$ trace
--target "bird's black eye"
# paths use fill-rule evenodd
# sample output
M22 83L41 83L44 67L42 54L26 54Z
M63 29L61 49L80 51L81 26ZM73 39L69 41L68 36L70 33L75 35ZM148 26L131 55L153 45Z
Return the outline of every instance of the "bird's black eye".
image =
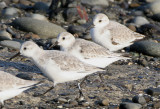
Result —
M102 22L102 20L99 20L99 22Z
M64 40L65 40L65 37L61 38Z
M24 51L25 50L28 48L24 47Z

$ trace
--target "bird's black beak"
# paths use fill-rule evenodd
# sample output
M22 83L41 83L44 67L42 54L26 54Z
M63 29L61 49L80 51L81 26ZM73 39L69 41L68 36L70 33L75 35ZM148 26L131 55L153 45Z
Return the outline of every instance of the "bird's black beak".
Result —
M48 48L49 50L53 47L57 45L58 45L58 41L57 41Z
M85 31L86 32L92 28L96 27L94 26L96 25L92 24L88 26Z
M20 52L18 52L18 53L11 57L9 60L11 60L18 56L20 56Z

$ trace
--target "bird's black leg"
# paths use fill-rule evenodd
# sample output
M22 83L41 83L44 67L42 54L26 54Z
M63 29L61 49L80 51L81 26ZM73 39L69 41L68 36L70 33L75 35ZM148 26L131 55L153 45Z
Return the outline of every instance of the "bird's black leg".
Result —
M79 94L80 94L79 98L84 96L82 92L81 86L82 86L84 82L87 78L89 76L87 76L79 83L78 84Z
M57 14L58 5L60 1L61 0L52 0L51 4L49 8L49 18L51 21L54 15L55 17L55 14Z
M51 87L46 91L42 94L34 95L36 97L43 96L44 95L54 88L54 86Z

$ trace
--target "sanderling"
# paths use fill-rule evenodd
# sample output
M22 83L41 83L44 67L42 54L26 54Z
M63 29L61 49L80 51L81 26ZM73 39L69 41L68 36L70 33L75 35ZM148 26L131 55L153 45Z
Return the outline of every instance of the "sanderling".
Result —
M145 37L145 36L136 32L134 32L125 26L117 22L109 20L107 16L105 14L99 13L93 19L93 27L94 28L90 29L90 33L93 41L104 47L109 49L111 51L117 51L124 48L125 47L129 46L134 43L134 41L140 40L141 39Z
M121 56L123 54L118 53L114 53L103 47L93 42L78 38L76 38L71 34L67 32L63 32L59 34L57 38L56 44L61 46L60 47L61 51L64 51L69 53L81 60L81 61L86 63L92 65L99 67L104 68L110 64L116 61L123 59L129 59L129 58Z
M36 44L32 41L27 41L23 43L20 49L20 54L27 57L31 58L37 67L43 72L44 76L48 77L49 79L50 80L54 82L53 87L52 87L44 93L44 94L50 90L53 89L56 84L61 83L77 80L82 78L87 77L87 75L100 71L104 71L103 69L84 63L77 58L67 53L62 51L52 50L44 50L42 49ZM80 88L81 84L78 84L80 94L80 98L83 95L81 90Z
M28 89L41 83L40 81L22 80L24 79L19 78L8 73L3 71L0 71L0 101L2 104L3 105L4 105L4 101L8 99L12 98L18 95L24 91Z

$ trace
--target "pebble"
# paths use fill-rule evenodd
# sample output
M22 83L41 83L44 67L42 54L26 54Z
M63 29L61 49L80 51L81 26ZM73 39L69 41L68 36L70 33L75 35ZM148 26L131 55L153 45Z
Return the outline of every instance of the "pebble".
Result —
M27 33L22 37L35 39L39 39L41 38L37 35L30 32L28 33Z
M147 95L144 95L144 99L145 99L147 103L152 100L151 96Z
M160 38L160 27L158 25L152 24L146 24L144 25L143 25L139 28L141 33L145 35L150 37L151 38Z
M47 3L41 2L36 2L34 6L33 7L34 9L40 12L42 12L46 13L48 11L49 7Z
M9 27L7 27L6 31L12 35L12 36L15 35L15 34L11 28Z
M1 13L2 17L5 18L9 19L12 18L17 17L19 12L20 12L20 10L16 8L12 7L6 7L8 8L4 8Z
M133 23L138 27L139 27L145 24L149 24L150 23L146 18L141 16L138 16L133 19Z
M142 96L144 95L137 95L133 97L132 100L134 103L138 103L143 105L146 104L146 101L144 97Z
M160 107L160 101L155 102L153 103L153 107L156 109L159 109Z
M28 80L32 80L33 76L32 75L28 75L23 73L19 73L21 74L17 74L16 76L23 79Z
M73 22L79 18L76 16L80 16L79 15L77 11L77 8L69 8L65 11L64 15L65 14L67 22Z
M132 24L129 24L127 27L133 31L136 31L136 27Z
M88 102L82 102L82 106L87 107L91 104Z
M135 42L132 46L131 44L131 48L130 46L131 50L146 54L147 55L158 57L160 57L160 43L156 43L155 41L151 40L147 40L143 41Z
M44 39L51 38L56 38L59 33L66 31L66 30L62 28L62 27L52 23L45 21L41 21L39 20L26 17L22 17L22 18L15 19L11 24L13 27L23 30L27 32L32 32L40 36L40 38Z
M8 40L0 41L0 45L3 46L15 49L19 50L21 46L21 44L25 41L19 40L13 39L15 40Z
M69 101L70 104L74 106L77 106L78 104L78 102L76 101L71 101L73 100Z
M69 101L64 98L58 98L58 101L61 103L67 103Z
M160 94L160 88L148 88L146 91L147 94L154 96L159 96Z
M109 104L109 100L107 99L103 99L105 100L101 100L99 104L103 106L107 106Z
M0 30L0 41L5 40L12 40L12 36L6 31L4 30Z
M120 108L116 105L109 105L107 109L118 109Z
M19 0L19 3L22 4L27 5L31 5L31 2L27 0Z
M81 24L85 24L86 22L86 20L84 19L79 19L81 20L77 20L77 23Z
M86 28L85 28L82 26L75 26L71 25L73 26L69 26L68 31L72 33L72 34L76 34L75 33L79 35L80 35L85 32Z
M153 15L156 14L160 14L160 7L159 9L160 4L160 0L155 0L154 2L150 3L149 7L148 8L152 11Z
M123 102L122 104L121 102L119 109L141 109L142 107L143 106L137 103Z
M0 3L0 9L4 9L3 8L7 7L6 3L3 1L1 2Z
M148 61L144 58L146 57L141 56L138 61L137 63L140 65L144 66L144 67L148 66Z
M97 0L99 1L95 0L81 0L81 2L83 5L96 6L108 6L109 5L108 0Z
M131 15L138 16L143 16L144 15L143 11L135 10L134 9L131 13Z
M140 6L140 4L138 3L133 3L129 4L129 7L132 8L136 8Z

